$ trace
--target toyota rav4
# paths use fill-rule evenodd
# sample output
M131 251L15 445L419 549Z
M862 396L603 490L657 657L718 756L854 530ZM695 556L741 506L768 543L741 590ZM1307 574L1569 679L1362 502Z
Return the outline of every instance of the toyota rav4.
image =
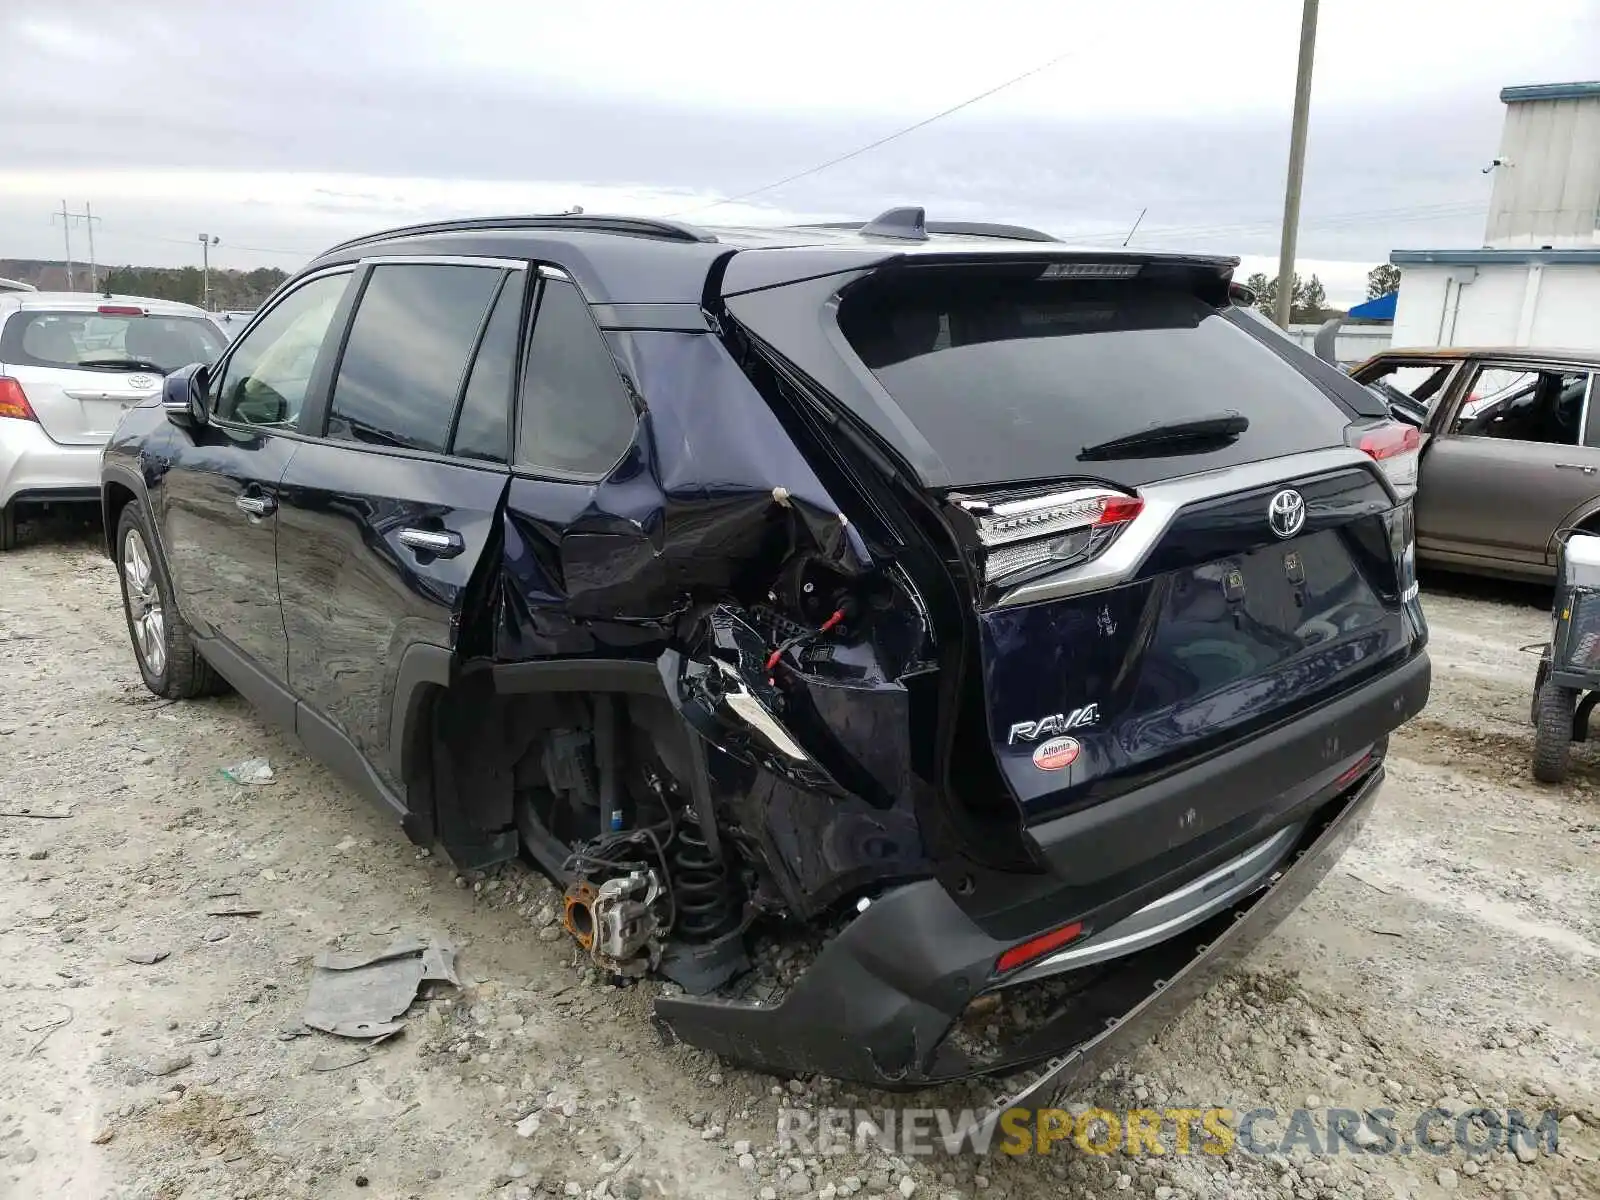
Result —
M1014 225L940 224L909 208L852 226L715 230L650 219L573 216L464 220L384 232L330 249L277 292L212 366L184 369L122 422L103 459L103 515L140 671L156 694L190 698L226 682L461 868L528 857L563 889L565 929L608 977L657 974L682 985L655 1008L672 1035L751 1065L901 1086L1025 1071L1031 1089L1059 1086L1185 1001L1312 889L1370 811L1391 732L1425 705L1430 675L1411 544L1418 438L1369 391L1246 317L1230 302L1235 259L1137 252L1083 252ZM788 928L821 945L809 968L777 988L750 965L757 934ZM1025 993L1044 1020L991 1034L994 1009Z

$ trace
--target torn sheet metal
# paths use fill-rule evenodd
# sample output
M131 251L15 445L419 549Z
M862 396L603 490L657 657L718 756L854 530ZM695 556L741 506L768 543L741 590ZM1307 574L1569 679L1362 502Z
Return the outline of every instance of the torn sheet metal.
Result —
M461 986L455 970L455 948L447 943L431 943L415 938L401 938L377 955L326 953L317 957L303 1019L305 1026L344 1037L371 1039L391 1036L405 1027L402 1018L424 982L435 981Z

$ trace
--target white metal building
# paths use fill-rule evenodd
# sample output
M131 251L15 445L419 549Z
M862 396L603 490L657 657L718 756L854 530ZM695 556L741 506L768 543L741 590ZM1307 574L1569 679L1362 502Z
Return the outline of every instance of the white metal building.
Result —
M1600 82L1507 87L1499 95L1507 108L1483 248L1392 251L1390 261L1403 269L1393 333L1394 346L1451 345L1516 345L1600 349Z

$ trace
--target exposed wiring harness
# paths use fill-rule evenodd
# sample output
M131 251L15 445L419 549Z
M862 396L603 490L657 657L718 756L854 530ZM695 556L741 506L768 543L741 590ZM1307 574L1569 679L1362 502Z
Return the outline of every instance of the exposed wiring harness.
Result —
M844 622L846 615L845 608L836 609L815 631L808 631L786 639L773 650L765 662L765 669L769 676L773 673L786 654L797 647L827 634ZM769 683L775 682L769 678Z

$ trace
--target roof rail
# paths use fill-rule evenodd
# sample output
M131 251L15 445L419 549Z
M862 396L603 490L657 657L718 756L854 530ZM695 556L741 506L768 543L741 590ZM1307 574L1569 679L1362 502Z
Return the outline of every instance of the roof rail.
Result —
M431 234L495 230L544 229L610 233L685 242L712 243L717 241L716 237L703 229L680 222L659 218L562 213L554 214L467 218L437 221L383 230L338 244L324 251L318 257L360 246L398 238Z
M999 223L956 221L924 221L921 227L927 234L975 236L1034 242L1058 242L1053 235L1025 226ZM872 222L864 223L855 221L811 223L797 227L861 232L869 235L910 237L910 233L886 233L882 228L873 228L885 219L881 217ZM890 210L896 213L909 210Z

